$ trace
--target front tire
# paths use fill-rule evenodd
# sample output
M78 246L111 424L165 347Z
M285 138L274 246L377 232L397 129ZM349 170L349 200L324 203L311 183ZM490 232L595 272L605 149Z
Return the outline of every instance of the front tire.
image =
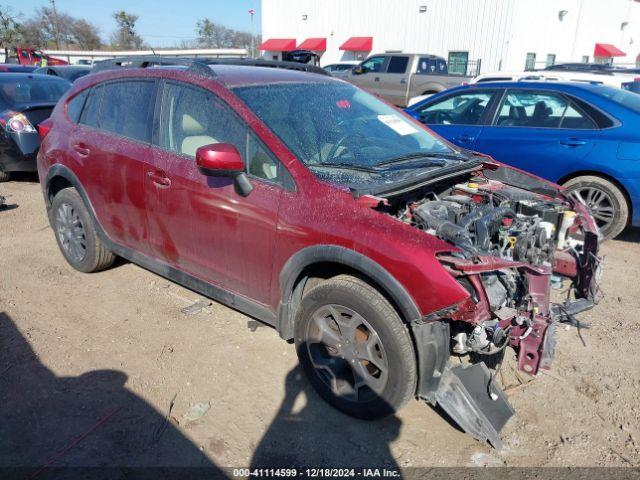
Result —
M304 295L296 318L295 331L296 347L299 359L310 382L322 398L341 411L355 417L365 419L376 419L392 414L404 405L415 393L417 379L415 351L408 330L394 309L380 292L367 283L352 276L341 275L320 283Z
M627 225L629 217L629 206L624 194L619 187L604 178L596 176L581 176L570 180L564 184L570 195L584 202L590 210L600 229L604 240L612 239L621 233Z
M72 188L66 188L57 193L53 200L49 214L50 222L55 234L57 242L62 254L70 265L77 270L86 273L102 270L111 266L116 257L104 247L97 235L97 231L89 213L82 199L76 190Z

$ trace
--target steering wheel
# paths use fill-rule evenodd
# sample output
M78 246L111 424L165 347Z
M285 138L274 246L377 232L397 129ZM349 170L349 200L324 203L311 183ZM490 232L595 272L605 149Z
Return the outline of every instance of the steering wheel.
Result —
M440 110L433 112L434 114L434 122L432 123L439 124L450 124L454 123L454 120L452 115L449 111Z

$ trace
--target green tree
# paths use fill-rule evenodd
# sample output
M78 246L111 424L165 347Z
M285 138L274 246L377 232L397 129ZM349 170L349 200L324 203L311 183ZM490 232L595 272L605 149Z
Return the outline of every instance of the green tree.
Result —
M123 10L113 13L114 18L117 23L117 28L111 37L111 43L114 48L123 49L123 50L138 49L143 45L143 39L135 32L135 24L139 17L136 15L127 13Z
M22 37L22 30L20 25L17 20L17 15L13 13L12 8L0 5L0 45L4 50L5 58L7 58L9 54L9 49L15 47Z

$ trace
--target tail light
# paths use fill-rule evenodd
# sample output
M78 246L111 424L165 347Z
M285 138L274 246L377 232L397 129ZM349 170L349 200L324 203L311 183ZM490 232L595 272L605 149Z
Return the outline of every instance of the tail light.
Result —
M640 82L640 77L635 77L634 80L634 82Z
M50 131L53 125L51 119L46 119L38 125L38 131L40 138L41 142L45 138Z
M22 113L12 112L8 112L0 121L0 126L2 126L6 131L16 133L35 133L36 129Z

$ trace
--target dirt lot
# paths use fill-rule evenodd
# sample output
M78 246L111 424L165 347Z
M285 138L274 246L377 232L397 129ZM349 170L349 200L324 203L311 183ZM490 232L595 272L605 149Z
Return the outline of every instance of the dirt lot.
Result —
M604 301L581 318L592 323L592 329L582 331L585 347L574 329L560 329L554 369L530 382L508 388L508 395L517 413L503 430L504 449L499 452L477 442L451 426L441 415L415 400L394 417L378 422L362 422L342 415L324 403L301 378L293 346L281 341L275 331L215 302L190 316L180 310L204 298L134 265L122 261L109 271L88 275L75 272L62 259L47 221L39 186L32 177L0 185L10 207L0 213L0 399L0 465L100 465L231 466L267 465L346 466L375 464L397 466L640 466L640 235L635 231L605 245ZM516 378L506 374L506 384Z

